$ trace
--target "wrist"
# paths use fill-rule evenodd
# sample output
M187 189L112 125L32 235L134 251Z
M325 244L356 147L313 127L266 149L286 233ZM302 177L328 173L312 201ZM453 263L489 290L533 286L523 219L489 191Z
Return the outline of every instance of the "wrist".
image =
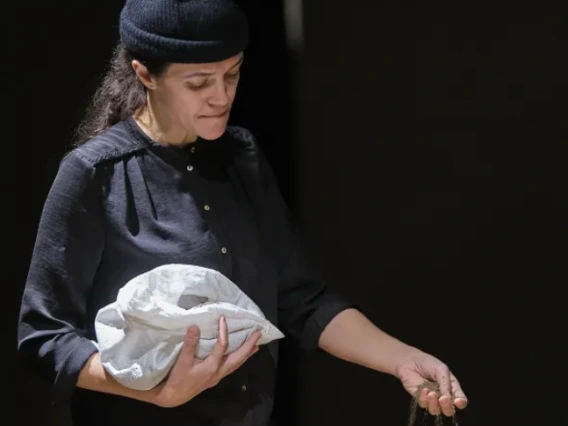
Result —
M163 408L167 408L171 407L171 403L169 403L170 397L169 399L167 389L165 386L165 382L163 382L158 385L149 391L148 390L148 395L149 399L148 402L152 404Z
M420 350L414 347L407 345L403 345L400 349L395 357L389 372L391 375L399 379L401 378L401 367L408 365L409 360L413 358L421 352Z

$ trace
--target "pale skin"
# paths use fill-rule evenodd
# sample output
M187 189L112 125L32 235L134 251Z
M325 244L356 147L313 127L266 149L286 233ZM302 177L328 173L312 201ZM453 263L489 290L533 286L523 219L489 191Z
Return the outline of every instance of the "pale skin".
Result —
M182 146L195 142L198 137L208 140L217 139L225 132L240 76L240 69L244 57L242 53L225 61L205 64L173 64L168 67L166 72L158 78L149 74L147 68L138 61L133 61L132 65L139 80L146 86L148 102L135 116L137 123L157 142L177 146Z
M195 356L199 339L199 329L195 327L190 327L187 332L182 349L167 378L151 390L145 391L134 390L123 386L107 373L101 363L99 354L95 353L87 362L79 375L77 386L81 388L123 396L154 404L166 408L176 407L187 402L205 390L214 386L223 378L233 372L258 351L257 341L260 337L259 332L253 333L241 347L227 356L224 356L228 346L228 333L225 319L220 317L217 343L209 356L202 361Z
M144 65L137 61L131 63L138 79L147 89L147 104L133 116L142 129L156 142L176 146L183 146L195 142L198 137L208 140L215 140L224 133L236 93L243 57L242 53L223 61L205 64L171 64L163 75L158 77L150 75ZM389 335L374 325L360 311L349 309L340 313L329 323L320 336L319 347L333 356L398 378L406 390L412 395L425 380L439 384L440 394L424 389L419 398L419 405L434 415L452 416L457 409L465 409L468 401L458 381L448 367L435 357L406 344ZM213 351L204 361L195 357L199 336L199 329L192 327L188 330L182 350L168 376L161 384L148 391L137 391L122 386L107 373L101 364L98 352L92 356L81 371L77 383L77 387L129 397L163 407L174 407L185 403L212 386L237 369L258 351L259 333L254 334L236 351L225 357L228 342L226 322L219 318L219 338Z
M440 395L424 389L420 395L418 402L421 407L426 409L433 415L442 414L448 416L455 414L456 409L464 409L467 405L467 399L457 379L443 362L432 356L404 343L389 335L374 325L359 311L352 309L348 309L337 315L324 330L319 341L319 347L333 356L377 371L395 376L401 381L403 386L411 395L415 394L419 386L426 380L437 383L440 388Z

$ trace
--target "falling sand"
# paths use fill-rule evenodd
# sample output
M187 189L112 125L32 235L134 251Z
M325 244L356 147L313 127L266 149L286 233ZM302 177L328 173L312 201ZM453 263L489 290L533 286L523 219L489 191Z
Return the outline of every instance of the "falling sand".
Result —
M440 395L439 391L439 387L436 383L428 381L419 387L417 391L412 399L411 404L410 414L408 426L415 426L418 410L420 408L418 404L418 399L421 392L424 388L427 388L438 393ZM439 414L435 416L435 426L444 426L444 418L443 414ZM426 419L429 414L425 409L424 412L424 421L423 425L427 425ZM458 426L454 415L452 418L452 426Z

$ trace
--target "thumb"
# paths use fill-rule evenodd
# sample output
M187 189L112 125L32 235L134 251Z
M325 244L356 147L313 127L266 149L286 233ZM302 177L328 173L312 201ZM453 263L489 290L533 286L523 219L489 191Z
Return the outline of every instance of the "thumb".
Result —
M401 372L399 377L404 387L410 395L414 397L419 396L420 392L429 381L416 371L412 369L406 369Z
M187 362L193 363L197 351L197 347L199 343L200 339L200 329L196 326L191 326L187 331L184 339L184 343L181 351L180 356Z

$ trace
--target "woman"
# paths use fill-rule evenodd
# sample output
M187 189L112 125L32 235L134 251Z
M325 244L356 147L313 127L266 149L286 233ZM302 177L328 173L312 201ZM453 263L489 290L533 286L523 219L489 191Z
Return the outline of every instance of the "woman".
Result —
M64 158L45 203L22 302L18 349L29 366L53 383L54 402L71 402L74 425L141 425L267 425L272 407L277 355L276 344L257 346L258 335L254 335L237 350L226 357L227 329L223 319L219 319L219 338L213 353L203 361L194 358L200 331L194 327L188 329L184 346L167 379L150 391L137 391L121 386L103 368L95 345L94 318L100 308L116 300L118 289L133 277L166 263L187 263L212 268L227 276L258 304L268 319L307 349L320 348L337 357L398 377L407 391L413 395L425 380L439 383L440 393L422 389L419 404L434 414L453 415L455 407L464 408L467 401L456 379L442 362L383 333L350 304L329 292L305 262L297 232L268 164L248 130L227 125L249 36L245 17L230 0L127 0L120 17L120 42L107 75L93 101L93 108L81 129L82 141Z

